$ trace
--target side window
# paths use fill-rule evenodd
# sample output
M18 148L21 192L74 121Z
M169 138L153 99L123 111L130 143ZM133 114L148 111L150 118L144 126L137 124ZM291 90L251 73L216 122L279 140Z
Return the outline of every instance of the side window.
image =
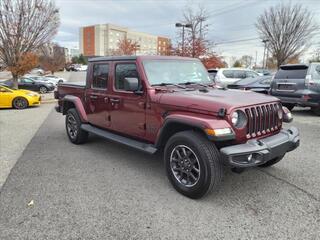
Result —
M95 64L93 67L93 77L92 86L90 87L94 88L107 89L108 76L109 72L109 65L107 64Z
M234 71L230 70L225 70L222 72L225 77L228 78L234 78Z
M128 77L133 78L139 78L136 66L134 63L126 63L122 64L117 64L115 70L115 89L120 90L124 90L124 79Z
M319 83L320 79L320 64L312 64L311 66L312 78L314 81L318 81Z
M33 83L33 80L29 79L23 78L21 79L21 83Z
M246 76L248 77L252 77L253 78L258 76L258 74L252 71L246 71Z
M246 75L245 71L241 70L237 70L235 71L234 72L234 78L240 78L241 79L246 78Z

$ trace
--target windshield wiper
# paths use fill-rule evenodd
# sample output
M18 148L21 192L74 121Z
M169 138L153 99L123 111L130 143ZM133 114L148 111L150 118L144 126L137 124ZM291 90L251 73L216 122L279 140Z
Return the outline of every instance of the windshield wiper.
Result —
M208 85L196 82L188 81L189 82L179 83L179 85L189 85L196 84L203 87L208 87Z
M187 88L180 85L172 83L160 83L158 84L154 84L151 86L171 86L169 85L174 86L175 86L179 88L185 89Z

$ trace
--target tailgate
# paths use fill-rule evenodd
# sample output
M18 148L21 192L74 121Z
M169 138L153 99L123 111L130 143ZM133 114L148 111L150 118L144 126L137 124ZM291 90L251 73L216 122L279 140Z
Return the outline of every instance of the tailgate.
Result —
M305 85L305 79L307 74L308 68L306 65L299 65L297 66L284 66L280 68L276 74L272 83L272 95L274 96L289 97L300 98L302 94L302 91L306 88Z

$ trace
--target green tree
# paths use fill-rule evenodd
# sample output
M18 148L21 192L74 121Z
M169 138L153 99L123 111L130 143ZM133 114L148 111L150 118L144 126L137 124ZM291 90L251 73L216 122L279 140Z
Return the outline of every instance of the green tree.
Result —
M242 65L240 61L238 60L236 60L233 65L233 67L242 67Z

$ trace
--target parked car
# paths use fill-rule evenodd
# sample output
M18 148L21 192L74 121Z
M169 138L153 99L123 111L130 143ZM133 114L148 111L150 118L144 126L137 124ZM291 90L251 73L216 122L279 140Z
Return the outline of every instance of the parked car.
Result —
M65 67L66 71L76 71L75 68L75 64L71 64L69 65L68 65Z
M18 85L19 89L24 89L28 90L37 91L43 94L54 90L55 88L54 84L48 81L33 80L32 78L23 77L18 79ZM10 80L4 81L4 84L10 87L14 86L13 85L13 81L11 78Z
M261 76L271 76L272 74L272 72L270 70L262 68L257 68L253 70L256 72Z
M275 96L280 99L283 105L289 109L293 109L297 105L304 107L311 107L315 114L320 115L320 63L312 63L308 65L302 64L294 64L282 65L278 71L275 75L273 81L271 85L271 95Z
M53 75L39 76L32 76L28 75L26 76L36 81L43 81L50 82L54 84L56 87L58 84L59 83L63 83L65 80L62 78L57 77Z
M0 108L10 108L23 109L28 107L29 106L35 106L40 105L41 97L38 93L26 90L20 90L22 89L16 90L12 89L7 86L0 84Z
M209 76L212 81L215 81L215 78L218 71L218 69L208 69Z
M42 75L46 72L42 69L40 68L35 68L31 70L30 73L31 74Z
M75 67L75 71L87 71L87 65L76 65Z
M251 78L247 78L240 80L237 81L233 84L228 85L227 87L230 89L234 89L249 90L260 93L267 94L269 93L271 83L272 79L272 76L257 76L259 77Z
M62 83L66 81L65 79L54 75L45 75L45 78L47 78L51 81L55 83L56 85L60 83Z
M238 80L250 77L255 77L259 76L259 74L253 70L241 68L222 68L218 70L215 77L216 84L222 86L226 87L227 85L232 84Z
M282 129L282 121L288 122L292 120L291 114L286 108L282 108L280 101L276 98L268 95L231 90L214 87L206 69L198 59L177 57L151 56L126 56L122 57L102 57L89 60L89 68L87 76L87 82L81 85L63 83L58 85L58 89L55 93L55 97L59 101L56 110L66 116L65 126L69 140L76 145L86 142L89 132L150 154L164 151L164 162L168 178L176 190L191 198L200 198L213 189L217 189L221 182L224 164L234 169L243 169L256 166L267 167L275 164L281 160L286 153L295 149L299 144L299 134L297 128Z

